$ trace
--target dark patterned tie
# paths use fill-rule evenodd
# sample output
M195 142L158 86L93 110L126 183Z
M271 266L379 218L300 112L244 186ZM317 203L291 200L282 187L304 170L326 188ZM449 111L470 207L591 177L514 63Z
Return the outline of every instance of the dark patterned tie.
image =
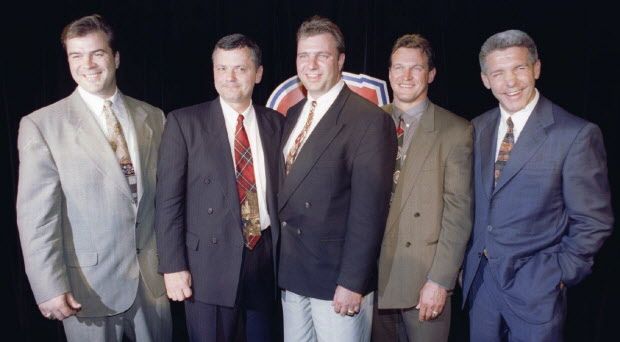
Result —
M393 179L391 199L392 199L396 190L396 186L397 186L400 173L401 165L403 160L404 152L403 144L404 138L404 121L402 117L399 120L398 128L397 126L396 132L398 147L396 158L395 169L393 175Z
M120 164L121 169L127 180L132 194L133 203L137 205L137 179L122 129L120 124L114 112L111 107L113 103L109 100L105 100L102 112L104 116L106 125L106 137L112 148Z
M287 155L285 162L285 172L287 176L293 164L298 155L304 141L305 141L308 130L312 123L313 119L314 113L317 103L316 101L312 101L310 110L306 121L301 131L295 140L293 145L290 149Z
M514 145L514 135L513 131L514 125L510 117L506 121L508 128L504 137L501 143L497 159L495 163L494 170L494 174L495 186L501 174L501 173L507 162L510 156L510 153Z
M244 238L246 247L251 250L255 247L261 236L260 218L257 191L254 172L252 155L247 134L243 124L244 117L239 114L235 134L234 151L236 174L236 182L239 199Z

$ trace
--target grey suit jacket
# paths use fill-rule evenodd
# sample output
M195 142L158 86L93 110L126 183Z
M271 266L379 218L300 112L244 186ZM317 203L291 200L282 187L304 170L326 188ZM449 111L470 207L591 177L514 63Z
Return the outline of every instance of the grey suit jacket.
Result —
M429 279L449 289L453 288L460 268L472 225L472 193L471 189L472 153L472 126L468 121L440 107L430 103L420 122L408 150L389 212L379 263L378 303L380 308L411 308L418 303L420 290L425 283ZM391 113L394 109L391 105L384 109Z
M157 297L164 293L163 278L156 272L157 262L154 226L154 205L156 160L164 121L162 110L127 96L122 96L126 108L134 123L140 161L142 189L139 194L137 208L132 201L131 192L117 160L101 129L76 90L72 95L24 117L21 121L18 140L20 161L17 206L17 219L26 270L37 303L41 303L66 292L71 292L83 307L76 315L84 317L95 317L115 314L127 310L135 300L140 274L153 295Z

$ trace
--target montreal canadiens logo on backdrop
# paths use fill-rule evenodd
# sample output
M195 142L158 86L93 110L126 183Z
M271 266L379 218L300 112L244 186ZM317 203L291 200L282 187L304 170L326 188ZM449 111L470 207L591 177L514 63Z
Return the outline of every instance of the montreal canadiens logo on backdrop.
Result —
M356 93L379 106L385 105L389 102L387 83L380 79L363 74L355 74L347 72L342 72L343 79L349 88ZM280 84L271 94L267 102L267 107L271 108L285 115L288 109L306 97L306 90L301 83L297 76L293 76Z

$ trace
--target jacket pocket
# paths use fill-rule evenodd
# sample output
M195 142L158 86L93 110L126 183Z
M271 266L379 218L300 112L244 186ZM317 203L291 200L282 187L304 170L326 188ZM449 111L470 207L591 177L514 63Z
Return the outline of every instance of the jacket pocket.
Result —
M68 252L67 259L67 265L70 267L86 267L93 266L97 265L98 261L98 252L82 252L74 251L72 252Z

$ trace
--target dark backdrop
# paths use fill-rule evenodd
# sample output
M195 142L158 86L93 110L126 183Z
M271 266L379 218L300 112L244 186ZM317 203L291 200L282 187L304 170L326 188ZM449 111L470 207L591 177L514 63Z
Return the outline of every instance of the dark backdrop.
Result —
M612 191L617 194L620 154L614 149L619 139L613 128L619 125L619 32L616 13L610 4L595 1L467 0L403 1L371 0L293 1L275 0L253 1L216 0L120 1L53 1L7 0L0 7L1 62L0 107L1 114L0 135L3 160L0 170L3 181L0 246L1 260L5 260L1 289L4 332L15 334L19 341L63 341L64 337L60 324L44 320L38 312L25 276L15 221L15 202L18 161L16 147L17 128L21 117L70 94L75 86L70 76L59 38L63 26L73 19L97 12L108 18L116 27L121 55L118 83L123 92L160 107L165 111L211 99L216 96L212 81L210 54L214 43L225 34L240 32L252 36L263 49L265 71L262 83L255 88L254 101L264 103L275 86L295 73L295 30L302 21L315 13L330 17L342 28L347 40L345 70L387 79L387 63L392 42L403 33L419 32L429 38L435 49L438 74L429 92L433 101L469 119L495 105L496 101L480 82L477 54L483 41L497 31L516 27L528 32L537 42L542 63L542 76L537 86L541 93L570 111L601 126L607 147ZM614 338L615 309L620 303L613 274L618 272L619 244L615 233L606 243L597 257L593 275L569 291L569 307L566 329L568 341L606 341ZM451 340L467 341L466 316L455 310ZM182 308L174 305L175 340L185 340ZM618 200L614 198L615 213L618 217Z

